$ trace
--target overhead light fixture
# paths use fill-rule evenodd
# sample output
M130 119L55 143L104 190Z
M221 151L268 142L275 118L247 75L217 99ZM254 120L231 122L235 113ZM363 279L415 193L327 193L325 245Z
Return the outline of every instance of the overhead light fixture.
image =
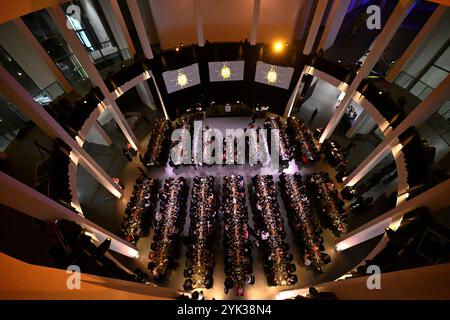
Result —
M230 67L226 64L228 63L224 63L224 64L220 72L220 76L221 76L223 80L226 80L231 78L232 74Z
M283 42L279 41L277 41L273 46L273 50L277 53L281 52L283 50L284 46L283 47Z
M176 52L179 52L180 50L179 46L178 48L177 46L175 49Z

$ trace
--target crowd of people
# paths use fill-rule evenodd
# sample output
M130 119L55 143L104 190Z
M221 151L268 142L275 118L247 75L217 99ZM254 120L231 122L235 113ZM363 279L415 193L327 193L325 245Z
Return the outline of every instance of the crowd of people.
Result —
M251 251L251 243L249 239L248 214L246 203L244 181L243 177L239 175L224 176L222 209L224 217L224 263L226 279L225 280L225 293L234 288L237 296L243 296L245 286L254 284L255 279L253 275Z
M321 147L321 150L325 156L325 158L330 165L331 166L335 168L344 165L346 160L345 157L345 150L340 144L335 141L330 139L326 139L323 143Z
M274 129L279 129L279 145L280 159L280 163L282 167L287 167L289 162L294 158L293 149L292 147L285 129L282 124L280 117L273 118L275 117L267 117L264 123L264 128L268 129L268 137L271 137L270 131ZM269 149L271 145L271 140L269 140Z
M293 117L289 117L287 120L287 124L291 140L294 144L294 153L298 160L304 164L306 164L317 161L320 157L320 153L316 145L311 131L304 123L301 119Z
M303 182L300 173L296 173L293 175L282 173L279 178L280 180L280 188L283 200L285 205L290 226L300 250L302 260L305 266L317 272L322 272L323 267L331 261L330 256L325 252L324 244L324 240L321 235L323 231L319 223L314 214L311 202L311 197L306 186Z
M294 257L288 251L290 246L285 242L286 234L284 227L284 223L277 200L277 193L274 181L272 175L257 175L252 178L253 186L253 191L255 198L255 208L254 221L256 242L258 247L262 250L264 258L263 264L268 286L283 286L292 285L297 282L297 277L295 274L296 269L295 264L291 263Z
M311 188L320 208L321 215L325 223L336 236L339 237L347 231L347 212L343 209L344 203L340 198L334 183L327 172L316 172L307 177L307 183Z
M184 274L186 280L183 287L187 291L199 288L203 288L210 289L213 285L214 254L212 246L217 217L217 211L214 194L215 188L214 189L215 178L211 176L207 177L200 177L196 176L194 180L192 192L192 199L190 209L190 225L189 236L186 255L186 267Z
M183 231L185 221L187 193L187 183L183 177L175 178L170 177L166 179L163 189L159 196L160 200L160 207L155 216L155 220L153 240L149 257L150 261L148 267L151 271L155 281L160 282L164 281L170 268L174 267L178 252L179 239Z
M141 162L147 167L157 166L166 164L168 158L169 152L171 132L171 125L170 121L163 118L155 119L155 122L148 144L146 151L144 155L140 157Z
M131 243L135 244L139 238L146 236L150 227L153 214L156 195L157 181L147 176L141 168L139 168L139 175L136 180L133 189L132 194L125 210L125 216L121 228L121 237Z

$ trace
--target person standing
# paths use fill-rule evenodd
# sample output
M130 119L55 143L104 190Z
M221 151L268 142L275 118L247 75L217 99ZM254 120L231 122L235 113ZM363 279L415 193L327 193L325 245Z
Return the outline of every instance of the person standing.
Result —
M310 124L313 122L318 113L318 108L315 108L313 112L309 121Z

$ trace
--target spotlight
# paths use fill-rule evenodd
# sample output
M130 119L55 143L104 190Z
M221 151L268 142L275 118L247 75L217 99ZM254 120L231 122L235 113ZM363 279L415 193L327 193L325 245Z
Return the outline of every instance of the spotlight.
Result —
M384 92L381 91L379 91L378 94L380 95Z
M175 49L176 52L179 52L180 50L179 46L178 48L177 46Z
M180 47L183 47L185 45L182 43L180 43Z
M277 41L273 46L273 50L278 53L282 51L284 46L283 47L283 43L281 41Z

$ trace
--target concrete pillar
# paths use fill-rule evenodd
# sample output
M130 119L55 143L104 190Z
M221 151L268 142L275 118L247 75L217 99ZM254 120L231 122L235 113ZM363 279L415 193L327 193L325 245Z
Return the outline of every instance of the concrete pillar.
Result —
M148 107L153 110L157 110L155 108L155 103L148 84L147 81L143 81L136 85L136 89L139 96L142 102Z
M303 87L302 79L304 75L310 67L306 66L305 66L294 89L289 99L283 116L285 117L289 117L291 113L299 91L301 87Z
M100 183L115 196L120 198L123 192L122 188L116 183L112 179L95 161L61 126L61 125L46 112L42 108L24 88L2 67L0 67L0 88L2 93L9 98L10 101L52 139L59 138L71 148L74 153L74 159L78 162Z
M318 47L324 50L324 51L331 47L334 43L338 34L346 14L348 8L350 4L351 0L334 0L334 1L327 19L324 31Z
M28 26L25 24L21 18L17 18L19 19L14 20L14 24L19 30L23 36L33 47L36 51L39 56L51 71L58 81L66 93L67 93L73 90L72 86L58 67L39 42L35 37L33 33L29 30Z
M395 140L407 129L413 126L418 127L439 110L443 103L444 103L450 99L450 92L448 89L450 86L450 77L448 74L445 80L443 80L437 88L432 91L428 97L424 100L394 129L389 132L384 139L349 176L344 182L344 187L349 186L353 186L358 182L371 170L387 155L386 150L389 150ZM399 150L394 149L394 153L401 151L401 145Z
M96 121L89 132L86 138L87 141L91 143L99 144L103 145L107 145L107 146L112 144L112 140L111 139L101 125Z
M61 220L64 219L72 221L82 226L89 231L93 233L100 242L108 238L112 239L110 249L131 258L136 258L139 253L137 249L129 243L85 218L35 190L0 171L0 202L5 205L11 208L43 221L49 221L57 219Z
M119 26L122 32L122 34L126 41L127 45L127 46L130 51L131 57L132 55L133 57L136 52L135 48L130 35L126 24L119 6L118 1L119 0L104 0L101 2L108 1L109 1L109 5L110 5L114 15L118 22L118 26Z
M386 228L394 223L392 222L400 221L404 214L420 207L426 207L433 213L450 206L450 198L448 195L450 188L450 178L410 200L404 201L391 210L363 225L336 241L336 248L339 252L345 250L384 233ZM398 227L398 223L396 223L396 227Z
M113 7L113 0L102 0L98 2L101 7L110 29L117 45L119 50L121 50L121 55L124 60L130 59L135 53L133 43L131 48L127 40L127 35L129 38L128 29L122 29L122 22L125 24L124 20L121 22L115 11ZM119 14L121 19L123 20L119 7Z
M93 0L80 0L79 2L89 22L92 29L99 40L99 42L102 42L106 40L107 33L100 18L94 5Z
M347 106L359 85L370 73L388 45L390 41L400 26L402 22L414 4L415 0L400 0L392 13L382 31L377 37L369 54L346 92L346 94L341 102L338 106L330 121L321 136L319 142L322 143L331 136L345 112Z
M116 103L112 95L92 61L90 56L86 51L83 45L76 35L74 31L67 28L66 23L67 19L63 11L60 7L49 7L47 10L61 34L74 52L80 63L89 76L92 83L99 88L105 97L105 101L109 110L125 136L127 140L135 150L139 150L139 144L134 134Z
M309 31L303 51L304 54L307 55L311 54L313 49L317 34L321 24L323 16L325 12L327 6L328 0L318 0L317 6L314 15Z
M155 86L158 96L159 99L164 113L166 119L169 120L170 120L169 116L168 116L166 108L161 94L154 76L152 72L153 71L149 71L150 74Z
M394 81L408 62L413 56L416 52L419 47L433 35L437 28L438 24L444 15L447 9L446 5L439 5L432 14L416 36L413 41L408 47L401 57L397 60L392 68L386 77L387 82L394 82Z
M257 41L258 30L259 26L259 22L260 10L261 0L254 0L253 15L252 26L252 30L250 42L250 45L256 45Z
M137 0L127 0L128 7L130 11L142 48L144 52L145 58L149 59L153 59L153 53L151 48L149 39L147 35L144 23Z
M202 16L201 5L201 1L199 0L193 0L194 4L194 11L196 23L196 28L197 42L199 46L199 47L203 47L205 43L204 34L203 21Z

